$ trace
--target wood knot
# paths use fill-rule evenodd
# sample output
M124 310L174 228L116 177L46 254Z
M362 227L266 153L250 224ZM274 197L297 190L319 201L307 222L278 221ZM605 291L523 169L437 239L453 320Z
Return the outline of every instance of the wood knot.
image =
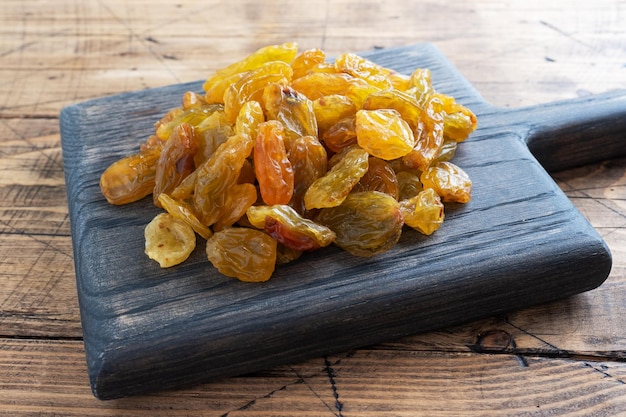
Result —
M507 332L503 330L495 329L479 333L477 336L476 343L473 345L468 346L471 350L478 353L485 352L493 353L496 352L503 352L508 351L516 347L513 337Z

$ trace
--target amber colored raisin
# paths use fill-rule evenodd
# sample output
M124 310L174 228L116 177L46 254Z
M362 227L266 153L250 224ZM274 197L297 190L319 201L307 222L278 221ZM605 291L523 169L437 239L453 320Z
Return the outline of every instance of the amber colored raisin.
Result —
M444 142L443 133L443 125L437 125L434 130L427 129L422 123L421 126L416 132L416 140L413 150L404 156L403 159L404 163L409 167L413 169L422 171L428 168L435 160L440 153Z
M343 53L336 57L335 62L335 66L338 72L344 72L356 77L364 80L368 83L380 89L386 90L392 88L392 84L388 76L394 71L383 67L365 58L353 53Z
M213 112L222 110L222 105L204 105L206 106L193 107L176 114L169 122L160 123L156 129L156 136L163 141L167 140L174 129L182 123L186 123L195 127L212 114Z
M220 109L212 113L198 124L194 129L198 144L198 150L194 159L196 166L200 166L205 161L210 158L218 147L234 134L233 128L226 119L224 111Z
M417 195L423 188L418 172L414 171L409 171L403 170L396 173L396 177L398 184L399 194L397 200L400 201L411 198Z
M175 189L171 191L170 195L174 198L181 201L186 201L192 199L195 191L196 182L201 167L206 168L206 160L195 170L181 181L181 182Z
M304 136L295 140L291 141L288 151L288 157L292 165L294 176L294 190L292 198L289 203L298 213L303 214L307 211L304 202L304 197L307 190L313 182L322 176L327 172L327 151L315 136Z
M434 93L434 89L432 85L432 78L431 71L426 68L418 68L414 70L410 77L410 83L411 87L410 90L417 100L420 105L424 106L429 97Z
M251 100L243 104L237 117L234 130L237 134L246 136L255 140L258 132L258 125L265 121L264 111L259 102Z
M293 71L293 78L295 79L313 72L335 72L334 65L328 63L324 52L319 49L315 48L313 49L305 50L296 57L291 64Z
M156 134L163 126L168 124L177 117L186 111L181 108L172 108L162 116L159 120L154 123L154 130L156 138L160 140L166 140L168 135L163 135L165 136L163 139Z
M303 217L288 205L274 205L272 206L251 206L247 212L247 219L256 227L262 229L280 243L289 248L301 251L317 249L329 245L335 238L335 233L327 227L323 226Z
M154 146L136 154L128 156L118 160L109 166L101 175L99 184L102 194L110 204L121 205L137 201L149 195L154 190L156 173L157 162L160 156L162 148L161 144Z
M419 121L422 117L424 112L422 108L414 97L410 95L397 90L386 90L374 93L368 96L363 105L363 109L367 110L388 109L395 109L409 125L412 130L416 129Z
M181 263L187 259L196 246L196 239L193 229L186 223L174 217L167 213L160 213L147 225L144 232L145 242L145 252L149 258L155 260L163 268L171 267Z
M323 142L328 148L334 152L338 152L357 143L356 126L356 116L351 116L340 120L325 131L322 137Z
M398 199L399 191L398 183L395 172L388 162L375 157L370 157L368 161L368 170L353 189L353 192L360 191L378 191L388 194L397 200Z
M260 282L267 281L275 270L277 243L273 238L261 231L249 228L231 227L226 227L207 240L206 251L208 259L218 271L224 275L248 282Z
M444 135L446 138L450 138L458 142L465 141L475 129L476 124L471 115L461 112L457 112L444 115Z
M257 179L259 184L261 196L264 202L269 205L280 204L288 204L292 197L294 188L294 173L290 162L287 156L284 139L284 130L283 125L279 122L274 120L270 120L259 125L254 148L254 165Z
M392 85L393 89L401 91L405 91L411 88L411 81L409 76L396 72L389 75L389 79Z
M193 206L184 202L175 199L166 194L162 193L158 198L161 206L172 216L188 224L197 233L207 240L212 234L210 229L199 221L197 215L195 214Z
M203 86L204 91L207 92L215 90L217 85L225 87L234 83L237 75L256 69L269 62L276 61L291 63L297 55L298 49L297 44L292 42L288 42L282 44L265 46L248 55L243 59L233 63L224 68L218 70L206 80ZM225 90L218 90L213 93L214 97L222 98Z
M350 84L348 90L344 93L348 98L354 102L357 109L361 109L364 103L369 96L376 93L381 90L377 87L372 85L361 79L357 78L353 78Z
M254 101L261 102L265 86L272 83L288 84L292 76L292 70L289 64L278 61L269 62L258 68L248 73L237 82L228 87L224 94L224 109L227 118L231 123L235 123L241 107L248 101Z
M302 136L316 136L318 132L316 118L313 108L313 103L304 95L289 87L273 83L266 86L263 95L263 102L267 119L279 120L284 125L286 138L292 140Z
M399 112L392 109L380 109L378 110L359 110L356 115L356 131L358 144L370 154L385 160L390 160L402 157L412 151L415 144L415 139L412 131L407 122L403 120Z
M368 153L364 150L359 148L355 148L346 153L346 155L323 176L316 180L305 193L304 200L306 209L310 210L317 208L334 207L340 205L368 169Z
M292 249L283 245L279 243L277 246L276 265L283 265L289 263L298 259L303 253L303 251Z
M476 117L470 109L456 102L453 97L438 93L435 95L442 103L442 109L445 113L444 118L444 137L460 142L468 138L471 133L477 128L477 121Z
M346 95L351 94L351 88L358 87L365 89L369 85L365 81L354 77L348 74L340 73L334 73L314 72L293 80L291 84L291 87L302 93L310 99L315 100L327 95Z
M329 95L327 96L321 97L313 102L313 108L316 118L319 137L323 137L325 133L331 126L335 125L342 119L350 117L354 117L357 109L355 103L350 99L343 95Z
M400 208L403 214L405 224L426 235L434 233L440 227L444 220L444 206L439 197L431 187L422 191L415 196L409 199L400 201Z
M450 202L465 203L469 202L471 198L472 182L466 172L451 162L440 162L424 171L421 175L421 182L423 183L424 189L431 188L439 195L444 202Z
M161 207L158 198L161 193L168 193L177 187L182 181L186 177L195 170L194 158L198 147L193 128L191 125L184 123L175 128L169 138L164 145L158 161L155 176L155 184L153 192L153 201L156 206Z
M217 231L221 230L225 227L234 225L245 213L247 209L257 201L257 189L253 184L247 183L241 184L233 185L228 192L226 196L225 206L227 209L223 211L214 225L214 230Z
M182 102L182 106L183 110L191 108L199 108L204 106L209 103L207 103L202 95L191 91L188 91L183 94Z
M350 193L340 206L322 209L317 217L316 221L328 227L336 233L335 244L354 255L367 257L382 253L390 249L396 244L400 237L403 225L403 218L399 204L395 199L387 194L374 191Z
M246 159L251 153L254 143L251 139L243 136L234 135L218 148L212 156L202 165L195 170L195 183L193 193L193 199L194 207L204 225L210 226L220 219L224 213L230 210L227 204L227 195L230 189L236 184L241 173L241 169ZM171 195L176 197L180 186ZM186 183L182 181L181 186Z
M224 104L224 96L227 89L231 86L239 82L242 78L248 74L245 70L244 72L236 73L229 75L224 78L218 79L213 80L211 84L205 83L204 87L205 89L205 100L207 103Z
M433 161L433 164L440 162L448 161L452 160L456 152L458 146L458 142L454 139L444 138L444 141L437 156Z

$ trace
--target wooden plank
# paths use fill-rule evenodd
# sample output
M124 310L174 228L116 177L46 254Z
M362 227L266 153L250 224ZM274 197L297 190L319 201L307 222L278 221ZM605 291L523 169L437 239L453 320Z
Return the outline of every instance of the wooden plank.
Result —
M82 342L73 341L49 341L0 339L0 415L14 417L31 415L43 412L66 416L155 416L169 416L179 411L189 416L219 416L255 413L255 407L263 409L265 403L274 404L277 400L285 411L284 415L333 416L334 399L324 361L319 359L286 367L276 368L267 372L205 385L178 392L165 392L158 396L149 396L105 402L97 401L90 392ZM178 401L182 397L186 400Z
M0 256L3 260L2 265L2 290L0 294L0 324L3 336L39 337L62 337L77 338L82 336L76 293L76 284L73 263L71 241L69 236L7 234L3 233L3 239L0 239Z
M623 87L623 64L626 52L607 41L620 28L619 10L606 16L605 31L589 30L584 7L549 7L537 1L512 4L504 14L499 4L482 4L478 9L468 2L456 1L437 6L437 10L420 2L394 3L368 2L357 8L349 1L313 2L285 7L270 3L259 7L256 2L240 1L235 8L228 3L200 5L190 2L134 2L132 7L122 1L82 2L80 8L7 0L3 17L3 66L0 70L0 93L9 100L2 105L2 114L14 116L35 114L55 117L63 106L84 99L205 78L209 72L239 59L262 45L294 40L303 48L320 47L332 55L347 51L364 51L377 47L395 47L426 39L434 43L459 66L490 103L506 107L535 104ZM596 7L615 8L613 2L604 0ZM426 15L440 16L436 19L423 19ZM541 4L541 17L534 13ZM40 100L42 91L46 91L46 100Z
M20 127L16 126L10 129L12 135L8 134L0 142L0 231L9 235L14 234L48 235L69 236L69 223L59 134L47 136L28 138L21 137Z
M624 314L624 275L622 271L620 282L613 282L611 277L598 289L563 300L523 309L458 326L449 327L438 331L415 335L381 343L374 349L393 349L417 351L458 352L470 352L563 358L588 358L595 361L612 360L622 361L626 359L623 349L626 339L623 334L623 323L614 319Z
M346 349L555 299L593 288L605 279L611 264L603 243L523 147L524 136L545 127L545 132L531 137L548 138L574 150L569 122L558 125L559 109L587 116L599 109L593 117L583 120L590 133L581 137L592 153L555 153L542 142L534 147L538 157L558 168L596 156L618 155L625 150L616 145L622 124L612 122L623 120L623 93L502 113L482 104L479 96L435 50L423 44L401 49L378 51L367 55L383 64L408 73L420 65L431 68L437 87L472 107L482 121L482 127L459 153L459 162L474 178L477 190L471 203L447 217L448 230L427 241L409 237L398 245L399 251L365 261L344 259L340 253L311 254L304 271L299 261L279 268L276 278L258 288L241 287L203 267L204 257L200 249L178 270L162 272L141 261L143 224L155 214L152 204L135 204L132 213L105 203L97 187L100 172L111 162L130 152L149 132L156 116L173 106L166 99L196 86L186 85L107 99L69 108L62 117L64 157L70 197L80 301L92 382L97 397L108 398L149 389L144 380L162 378L175 386L177 380L191 381L252 371L326 352ZM272 340L256 358L246 358L244 351L255 340ZM112 126L107 120L120 110L135 121ZM180 333L180 317L197 317L192 331ZM205 343L184 339L188 333L206 335ZM133 139L108 142L121 136L116 129L121 129ZM325 271L319 278L306 279L310 270ZM296 310L290 293L302 294ZM189 355L167 354L179 348L188 349ZM353 271L336 274L330 264ZM265 321L267 311L281 320ZM151 275L149 287L140 282ZM151 104L149 108L140 107L142 100ZM120 239L115 230L123 231L124 239ZM173 308L180 312L173 316L168 313ZM93 126L108 126L100 132ZM445 291L445 302L437 295ZM331 299L342 300L335 307ZM103 359L108 351L115 356ZM427 263L410 260L429 259Z
M333 366L339 400L342 404L345 415L374 416L388 412L390 402L393 415L402 416L495 416L544 415L556 414L580 416L597 415L618 415L626 410L623 402L625 366L621 363L597 363L539 358L517 358L510 356L476 356L469 354L450 354L378 351L374 354L366 351L361 351Z
M21 140L27 143L29 139L33 138L46 137L53 135L57 135L57 144L60 149L60 143L58 119L57 115L47 118L34 118L27 115L22 115L22 117L6 118L0 118L0 139L1 155L6 156L10 155L14 153L11 149L7 149L5 143L10 141Z
M0 294L0 324L3 336L48 337L62 337L77 338L82 336L76 293L75 278L59 135L27 138L19 123L8 123L3 125L7 133L0 142L0 210L0 257L2 261L3 290ZM44 122L39 124L33 123L34 131L50 131L49 123Z
M626 363L615 362L540 358L534 356L488 355L465 353L416 352L409 350L359 350L350 354L314 359L238 378L232 378L179 391L103 402L94 399L88 388L81 342L0 339L0 415L15 417L30 416L45 413L67 416L93 417L100 416L170 416L182 413L187 416L254 416L269 414L287 417L378 416L382 415L423 416L518 416L525 413L548 415L618 415L626 411Z

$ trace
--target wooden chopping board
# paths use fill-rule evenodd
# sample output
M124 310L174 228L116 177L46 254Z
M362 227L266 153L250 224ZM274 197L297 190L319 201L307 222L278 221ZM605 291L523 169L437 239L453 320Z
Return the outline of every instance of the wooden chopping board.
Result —
M152 131L154 122L169 109L178 106L183 91L201 91L202 81L106 97L66 107L61 114L61 132L78 293L89 374L94 395L104 400L164 389L177 388L350 349L561 298L595 288L605 280L611 270L611 256L605 243L545 172L626 155L626 91L508 111L488 105L432 44L419 45L361 53L374 61L408 74L418 67L430 68L436 90L452 95L478 115L479 129L460 146L454 162L468 172L474 184L472 201L465 205L447 205L443 228L427 237L407 229L395 249L373 258L356 258L332 246L306 255L294 263L278 267L270 282L248 284L220 275L206 259L203 240L187 262L165 271L144 255L143 227L159 212L149 197L127 207L110 206L99 193L99 176L108 165L135 150Z

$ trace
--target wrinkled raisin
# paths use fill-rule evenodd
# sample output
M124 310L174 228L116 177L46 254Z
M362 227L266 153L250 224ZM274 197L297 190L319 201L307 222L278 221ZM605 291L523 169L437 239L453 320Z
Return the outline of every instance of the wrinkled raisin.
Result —
M335 244L352 254L356 256L370 257L384 252L390 249L396 244L400 237L403 225L403 219L399 203L392 197L387 194L375 191L354 192L346 197L342 204L336 207L322 209L316 220L322 224L328 227L336 233Z
M280 243L289 248L300 251L317 249L329 245L335 238L335 233L328 228L303 217L288 205L275 205L273 206L253 206L248 209L247 214L248 220L257 228L262 229Z
M466 172L451 162L440 162L424 171L421 176L421 180L425 188L432 188L441 198L445 202L449 202L466 203L470 201L471 197L472 182Z
M226 227L221 231L214 234L211 238L207 240L206 251L208 259L218 271L224 275L248 282L260 282L267 281L274 272L276 260L277 241L264 232L253 229L237 227Z
M405 224L413 228L426 235L432 234L440 227L444 220L444 206L439 197L431 187L422 191L415 196L409 199L400 201L400 208L404 218Z
M264 202L269 205L278 204L286 204L290 201L293 194L294 186L294 175L292 167L287 155L284 139L284 129L282 123L272 120L260 124L258 134L255 141L254 152L254 165L257 179L259 183L261 196Z
M364 150L359 148L355 148L346 153L346 155L323 176L316 180L307 190L304 197L305 206L307 210L317 208L334 207L340 205L368 169L368 162L369 154Z
M195 248L196 242L194 231L189 225L167 213L160 213L147 225L144 232L145 240L145 252L149 258L155 260L163 268L171 267L184 262Z

